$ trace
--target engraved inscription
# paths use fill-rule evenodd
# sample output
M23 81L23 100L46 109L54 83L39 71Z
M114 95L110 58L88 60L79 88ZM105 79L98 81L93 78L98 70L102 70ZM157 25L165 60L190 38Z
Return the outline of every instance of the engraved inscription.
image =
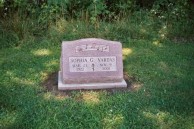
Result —
M105 45L98 45L94 43L93 44L89 44L88 46L88 44L77 46L76 46L75 50L76 48L76 52L87 51L98 51L105 52L109 52L109 46Z
M106 57L69 57L69 68L70 72L91 72L108 71L117 71L116 62L116 56L108 56Z

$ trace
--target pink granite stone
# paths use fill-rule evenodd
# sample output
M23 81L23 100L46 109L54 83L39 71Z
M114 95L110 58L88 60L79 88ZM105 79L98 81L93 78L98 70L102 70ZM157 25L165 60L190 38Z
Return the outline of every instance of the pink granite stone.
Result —
M123 72L122 51L122 44L119 42L93 38L87 38L89 39L84 39L72 41L63 41L62 46L62 50L60 62L60 75L62 83L67 84L80 84L101 83L113 83L122 82L123 80ZM72 88L75 89L80 89L78 88Z

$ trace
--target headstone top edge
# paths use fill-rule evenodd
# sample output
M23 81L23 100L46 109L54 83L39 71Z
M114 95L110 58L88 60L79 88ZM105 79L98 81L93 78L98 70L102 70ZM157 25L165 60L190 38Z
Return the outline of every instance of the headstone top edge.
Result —
M62 41L62 46L65 45L74 43L78 42L82 43L83 42L87 42L91 41L102 42L114 44L118 44L122 46L122 43L118 41L113 41L99 38L86 38L82 39L68 41Z

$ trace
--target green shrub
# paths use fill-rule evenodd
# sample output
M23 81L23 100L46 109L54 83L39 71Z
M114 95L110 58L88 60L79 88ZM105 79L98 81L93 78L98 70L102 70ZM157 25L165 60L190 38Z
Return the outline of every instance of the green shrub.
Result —
M9 47L17 46L19 42L19 38L18 38L17 34L10 30L10 31L3 30L1 26L0 28L0 42L1 40L0 45L0 49L4 48Z
M32 0L0 0L0 6L1 32L1 46L7 47L8 46L14 46L21 43L12 42L12 40L20 41L30 36L40 36L44 35L47 31L51 29L53 25L57 25L61 19L65 21L80 20L84 23L92 25L92 31L98 31L100 28L100 22L110 22L114 24L116 22L127 22L129 26L124 26L118 24L114 27L112 31L122 31L121 35L115 35L119 39L123 39L121 37L128 36L133 39L141 38L146 39L151 39L157 35L160 35L163 30L161 26L168 28L165 33L165 38L172 39L178 37L184 38L188 38L193 37L194 29L194 17L192 16L194 12L194 7L189 0L181 0L177 1L173 0L150 0L152 1L144 0L146 1L138 0L114 0L110 1L106 0ZM12 37L8 41L7 37ZM128 19L130 22L128 23Z

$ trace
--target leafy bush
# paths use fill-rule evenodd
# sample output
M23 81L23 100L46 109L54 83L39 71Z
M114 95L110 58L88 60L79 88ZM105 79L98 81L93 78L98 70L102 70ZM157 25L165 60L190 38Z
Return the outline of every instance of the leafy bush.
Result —
M19 39L17 35L17 34L10 30L11 31L6 31L1 28L3 27L0 27L0 42L1 40L0 45L0 49L4 48L9 47L17 46L19 41Z
M192 5L189 0L178 0L180 1L172 0L153 0L149 1L147 0L143 1L139 0L114 0L110 1L106 0L33 0L35 1L27 0L2 0L0 3L0 8L1 14L9 16L14 13L20 12L21 16L38 18L39 21L45 23L45 21L55 20L59 17L63 17L66 19L79 18L83 18L83 15L87 15L91 20L96 18L101 19L114 18L119 16L122 17L126 16L135 11L143 9L147 9L151 11L153 15L159 16L162 18L167 18L179 20L191 16L193 10Z
M150 21L154 22L155 29L158 30L157 26L163 24L169 29L168 34L170 38L179 36L184 38L193 36L194 19L193 15L194 11L194 7L190 0L150 0L152 1L146 0L145 1L139 0L111 0L113 1L105 0L0 0L0 17L4 35L0 38L5 37L5 35L13 35L10 37L14 37L18 40L23 39L29 35L36 36L40 36L44 34L54 23L56 26L59 20L64 19L64 21L79 20L89 23L93 26L95 30L99 28L99 22L103 21L112 23L120 21L126 19L134 20L131 26L135 26L129 29L134 33L130 33L132 38L141 38L152 37L151 34L143 32L140 28L141 28L143 22L147 22L148 26L154 23L149 23ZM6 24L10 24L8 28ZM2 44L6 44L5 42Z

